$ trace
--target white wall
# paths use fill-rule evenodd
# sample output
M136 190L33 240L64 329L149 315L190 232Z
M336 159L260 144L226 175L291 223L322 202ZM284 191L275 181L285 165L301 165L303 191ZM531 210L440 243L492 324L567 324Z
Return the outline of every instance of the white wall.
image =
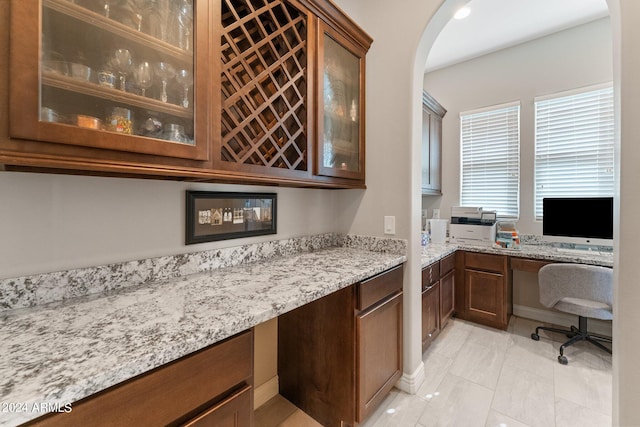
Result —
M520 100L521 107L520 120L520 219L517 225L522 234L542 234L541 223L534 220L534 97L610 81L613 77L612 39L609 18L599 20L532 41L426 74L424 78L424 88L448 110L443 122L443 196L423 196L423 208L428 208L430 217L433 208L440 208L442 217L450 218L450 208L460 204L460 153L459 112Z

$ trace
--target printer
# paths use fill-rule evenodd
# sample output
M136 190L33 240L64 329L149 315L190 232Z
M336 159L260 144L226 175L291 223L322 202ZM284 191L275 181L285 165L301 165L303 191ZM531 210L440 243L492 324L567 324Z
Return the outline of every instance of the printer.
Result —
M453 243L487 246L492 246L495 242L497 217L495 211L489 211L485 210L481 207L467 207L457 206L451 208L451 223L449 229L449 241Z

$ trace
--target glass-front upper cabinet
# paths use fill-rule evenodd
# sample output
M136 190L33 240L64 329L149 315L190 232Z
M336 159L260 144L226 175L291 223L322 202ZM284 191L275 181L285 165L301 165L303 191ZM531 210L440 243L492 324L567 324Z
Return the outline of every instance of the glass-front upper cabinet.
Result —
M11 5L11 48L10 131L11 137L173 157L204 160L208 157L207 128L208 80L204 74L208 56L207 48L199 52L198 40L207 38L209 1L205 0L14 0Z
M316 174L328 176L364 180L364 92L365 50L320 21L319 25L318 72L318 135L316 155Z

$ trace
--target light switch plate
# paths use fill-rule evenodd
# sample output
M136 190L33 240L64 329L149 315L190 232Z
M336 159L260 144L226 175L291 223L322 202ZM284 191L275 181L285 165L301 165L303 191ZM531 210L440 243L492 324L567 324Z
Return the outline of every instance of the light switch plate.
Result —
M395 216L384 216L384 234L395 234Z

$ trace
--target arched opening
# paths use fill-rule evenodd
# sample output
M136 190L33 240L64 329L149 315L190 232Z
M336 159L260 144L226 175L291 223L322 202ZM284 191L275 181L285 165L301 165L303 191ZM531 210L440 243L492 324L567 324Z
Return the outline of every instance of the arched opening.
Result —
M419 155L421 144L421 94L423 86L423 79L424 65L431 47L441 31L457 9L470 2L463 0L445 0L424 30L415 54L413 84L415 89L412 102L412 128L413 154ZM613 76L615 92L616 118L616 126L620 129L620 90L620 80L619 76L620 66L619 54L620 50L620 16L618 16L620 8L618 0L608 0L611 22L613 49ZM618 382L619 371L615 368L616 360L614 355L614 364L613 419L616 426L618 415L618 395L616 383ZM414 182L412 187L415 192L414 197L419 198L420 182ZM616 168L619 164L620 141L616 140ZM614 317L614 328L613 332L614 342L622 338L617 334ZM616 207L616 224L619 220L619 209ZM619 242L620 234L616 229L615 238ZM619 178L616 183L618 189L615 194L619 197ZM620 285L618 276L616 274L616 288ZM449 142L457 145L457 140ZM618 266L618 261L616 257L616 269ZM415 173L411 176L415 177L419 174ZM615 250L619 248L618 243Z

